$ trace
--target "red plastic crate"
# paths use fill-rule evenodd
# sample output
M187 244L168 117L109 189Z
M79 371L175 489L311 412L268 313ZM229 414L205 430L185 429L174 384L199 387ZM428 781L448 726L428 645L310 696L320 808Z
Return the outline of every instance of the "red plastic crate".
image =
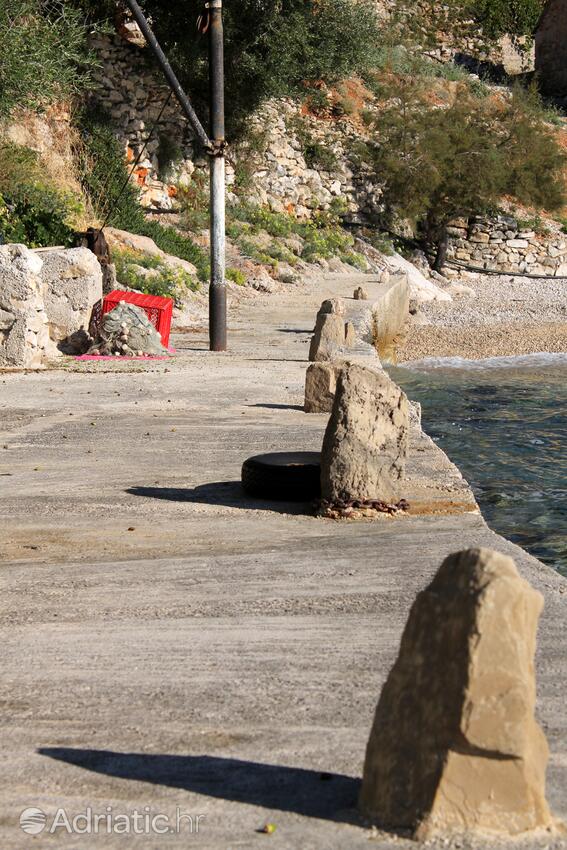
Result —
M111 311L122 301L135 305L143 309L149 319L160 335L164 347L168 347L172 321L173 299L131 292L126 292L115 290L104 297L102 312L103 316Z

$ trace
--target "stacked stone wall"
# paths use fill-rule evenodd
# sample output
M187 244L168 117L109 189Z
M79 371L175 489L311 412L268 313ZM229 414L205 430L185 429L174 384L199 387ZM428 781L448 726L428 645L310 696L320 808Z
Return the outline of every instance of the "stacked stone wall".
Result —
M449 232L451 237L448 257L466 264L485 269L494 269L503 273L522 273L553 276L567 276L567 236L557 230L545 233L537 233L532 229L523 228L517 220L508 216L500 216L494 220L474 219L467 221L462 219L454 223Z
M236 181L239 159L245 160L250 177L246 192L249 197L278 211L287 210L307 219L317 210L328 210L334 198L342 197L353 222L370 220L379 202L380 192L364 165L354 168L349 156L352 145L361 135L346 121L325 121L301 117L313 140L331 154L332 169L307 164L301 141L293 128L293 120L299 117L300 108L290 100L282 99L267 104L250 122L250 131L262 140L261 148L251 153L247 145L230 149L227 166L227 182L230 192ZM118 36L111 38L97 38L93 44L102 62L95 84L95 98L109 114L117 135L123 144L128 160L133 163L142 149L151 129L157 120L168 92L146 49L128 43ZM189 184L195 170L207 173L207 161L197 152L193 133L174 98L166 109L133 175L140 189L143 206L170 210L175 203L176 185ZM175 150L175 164L166 174L169 163L162 157L162 148L168 155Z

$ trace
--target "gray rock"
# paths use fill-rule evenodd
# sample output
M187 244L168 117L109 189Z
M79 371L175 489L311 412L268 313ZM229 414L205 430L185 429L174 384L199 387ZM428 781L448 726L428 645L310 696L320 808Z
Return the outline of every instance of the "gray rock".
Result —
M44 302L49 324L50 339L56 344L62 343L82 329L88 328L93 307L101 300L103 293L103 276L102 269L95 255L86 248L76 248L68 250L55 250L42 253L43 263L42 276L45 286Z
M304 408L306 413L331 413L336 389L337 379L343 364L327 362L314 362L307 368L305 390L305 403Z
M0 367L38 368L42 366L49 345L48 320L44 308L44 283L41 277L42 261L38 255L31 252L23 245L10 245L0 246L0 315L2 319L0 330Z
M400 481L403 476L408 449L409 409L407 397L385 372L347 362L339 377L332 412L324 438L322 454L322 498L332 503L356 499L365 500L379 500L391 503L397 502L401 496Z
M548 757L547 742L535 719L536 688L534 670L537 626L543 603L542 597L520 576L512 559L487 549L472 549L447 557L428 588L419 594L409 615L396 662L381 692L367 749L360 803L363 813L386 827L410 828L419 840L458 834L518 835L540 828L551 828L554 824L545 797L545 774Z
M139 356L143 355L158 356L165 356L170 353L162 344L160 335L156 330L146 315L143 309L127 302L121 301L115 308L104 316L97 337L89 350L90 354L99 355Z

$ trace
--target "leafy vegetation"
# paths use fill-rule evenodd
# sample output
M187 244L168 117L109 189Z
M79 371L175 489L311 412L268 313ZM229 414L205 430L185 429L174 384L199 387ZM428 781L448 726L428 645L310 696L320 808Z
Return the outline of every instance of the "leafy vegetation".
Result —
M278 262L284 262L294 267L299 259L309 262L337 257L356 268L366 268L366 260L354 250L354 237L341 227L340 220L344 207L341 201L336 201L329 212L316 213L310 221L300 221L290 214L273 212L267 208L244 203L232 206L229 211L227 232L244 255L255 261L277 268Z
M187 292L198 290L199 284L187 272L180 268L174 268L159 258L138 251L112 249L112 259L116 266L117 278L120 284L147 294L173 298L177 302L182 301Z
M226 67L231 70L226 79L227 95L226 100L229 135L233 140L244 125L247 115L270 96L304 94L312 83L322 81L332 84L371 66L380 31L373 0L240 0L224 5ZM187 0L183 3L173 3L169 0L146 0L144 11L151 16L156 33L186 87L204 114L208 103L208 78L207 39L198 39L195 27L198 16L203 12L203 0ZM74 0L95 19L105 12L112 17L114 4L90 0Z
M318 140L313 136L305 119L300 116L293 116L287 119L288 129L295 134L301 147L301 150L308 168L316 168L326 171L332 171L337 165L337 157L334 151L329 146Z
M524 39L531 40L546 0L446 0L442 4L436 0L419 0L409 8L408 0L399 0L396 5L392 30L393 40L402 43L406 41L416 42L426 47L435 47L441 32L452 37L456 44L465 43L467 39L472 37L480 44L487 46L494 44L502 35L509 34L519 47Z
M77 119L82 138L82 145L76 154L82 185L100 219L108 224L134 233L152 238L163 251L188 261L196 266L200 280L209 280L209 260L204 251L189 238L172 227L165 226L158 222L147 220L140 205L137 189L128 179L129 174L122 147L112 131L110 123L104 114L90 110L79 115Z
M3 141L0 145L0 229L4 241L22 243L32 247L44 247L54 245L70 246L74 243L75 235L73 220L81 211L81 203L70 194L62 192L45 177L38 155L32 150Z
M245 286L247 281L245 273L241 270L233 267L229 267L226 271L226 278L239 286Z
M447 226L453 218L494 212L502 196L511 196L521 203L550 211L561 209L566 200L562 175L567 159L552 130L544 120L541 104L535 91L516 88L511 97L477 97L466 89L460 89L451 106L432 110L428 91L413 77L393 77L390 81L389 99L376 124L377 145L374 149L374 165L377 177L385 183L383 196L388 224L397 216L413 221L426 244L437 248L437 268L442 263L446 240Z
M0 41L2 48L0 55L0 116L6 116L16 107L42 108L55 101L83 92L89 80L89 71L94 60L87 48L87 32L83 13L72 4L63 0L0 0Z

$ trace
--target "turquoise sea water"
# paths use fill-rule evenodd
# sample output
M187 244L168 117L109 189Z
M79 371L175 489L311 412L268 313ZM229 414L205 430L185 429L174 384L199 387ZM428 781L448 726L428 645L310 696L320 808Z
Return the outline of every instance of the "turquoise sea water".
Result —
M487 522L495 530L567 576L567 355L543 355L474 361L456 359L419 361L406 367L394 367L389 370L393 378L412 399L422 403L424 429L457 465L472 487Z

